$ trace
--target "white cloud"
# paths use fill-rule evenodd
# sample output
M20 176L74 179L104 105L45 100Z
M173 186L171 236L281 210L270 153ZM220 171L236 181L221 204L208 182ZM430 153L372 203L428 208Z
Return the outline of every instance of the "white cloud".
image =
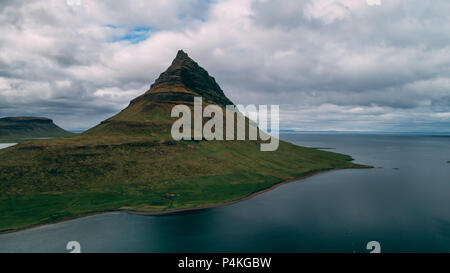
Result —
M367 4L371 6L380 6L381 4L381 0L366 0Z
M29 114L52 117L63 126L70 128L91 126L125 107L132 98L145 91L169 64L179 48L184 49L213 75L230 98L238 104L279 104L284 118L281 122L282 127L319 129L324 128L391 130L447 130L449 122L444 113L450 112L450 46L449 2L444 0L433 1L405 0L379 1L349 0L272 0L231 0L129 1L81 0L80 5L67 5L65 0L7 1L0 9L0 116Z

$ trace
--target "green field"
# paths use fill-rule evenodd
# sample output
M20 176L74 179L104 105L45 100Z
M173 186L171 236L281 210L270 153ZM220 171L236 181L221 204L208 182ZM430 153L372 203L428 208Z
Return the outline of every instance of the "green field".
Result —
M189 208L239 199L283 181L320 170L359 167L352 163L349 156L296 146L282 141L277 152L260 152L258 143L246 142L223 142L213 141L162 143L137 138L132 142L110 145L81 145L85 137L78 136L71 139L57 139L23 143L0 151L0 230L15 229L72 217L93 212L115 210L161 211L179 208ZM172 201L164 197L164 193L176 194Z

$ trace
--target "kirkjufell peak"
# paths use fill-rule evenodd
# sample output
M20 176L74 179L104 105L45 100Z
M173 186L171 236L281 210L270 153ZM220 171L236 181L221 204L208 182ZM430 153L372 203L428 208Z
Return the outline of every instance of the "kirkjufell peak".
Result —
M227 105L233 105L232 101L228 99L213 77L195 61L188 56L183 50L179 50L176 55L171 64L155 81L147 92L131 101L129 106L116 115L102 122L97 126L88 130L85 134L98 134L103 135L113 133L118 135L129 134L135 134L144 135L151 131L156 127L160 128L160 133L164 132L166 136L164 140L169 140L170 125L173 121L170 115L170 111L174 105L181 104L193 105L194 97L202 97L205 103L215 104L223 107ZM161 118L155 121L155 117ZM142 122L144 120L153 122Z
M188 93L197 96L201 96L207 101L223 106L234 104L226 96L214 78L215 77L210 76L208 72L192 59L183 50L179 50L175 58L167 70L161 74L157 80L151 85L151 89L146 93L175 92ZM187 94L181 94L184 96Z
M187 59L192 60L188 55L188 54L184 52L184 51L180 49L181 50L178 50L177 54L174 60L173 61L173 62L178 61L186 60Z

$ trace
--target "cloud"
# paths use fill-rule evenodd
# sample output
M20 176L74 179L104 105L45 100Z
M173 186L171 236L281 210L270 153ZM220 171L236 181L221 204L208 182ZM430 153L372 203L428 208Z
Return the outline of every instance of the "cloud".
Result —
M65 128L84 128L92 126L125 107L131 99L147 90L151 84L170 63L178 49L182 48L212 74L232 100L241 104L279 104L282 115L281 127L320 130L336 128L349 130L434 131L448 131L450 123L450 35L449 1L394 0L368 3L360 0L272 0L228 0L132 1L80 0L80 5L68 5L65 0L34 1L2 1L0 8L0 116L28 114L51 117Z
M368 5L373 6L377 6L381 5L381 0L368 0L366 1Z

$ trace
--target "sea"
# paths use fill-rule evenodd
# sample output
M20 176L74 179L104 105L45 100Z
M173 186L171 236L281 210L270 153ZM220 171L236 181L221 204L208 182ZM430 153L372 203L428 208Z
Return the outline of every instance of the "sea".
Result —
M297 144L350 155L354 158L354 162L379 167L370 169L353 169L329 171L289 183L244 201L227 206L158 216L147 216L122 213L108 213L90 216L0 235L0 252L68 252L67 243L74 241L79 244L81 252L185 253L192 252L246 252L269 253L274 252L337 253L370 252L375 241L378 251L386 253L435 252L450 252L450 137L426 135L364 134L309 134L287 133L281 135L281 139Z

